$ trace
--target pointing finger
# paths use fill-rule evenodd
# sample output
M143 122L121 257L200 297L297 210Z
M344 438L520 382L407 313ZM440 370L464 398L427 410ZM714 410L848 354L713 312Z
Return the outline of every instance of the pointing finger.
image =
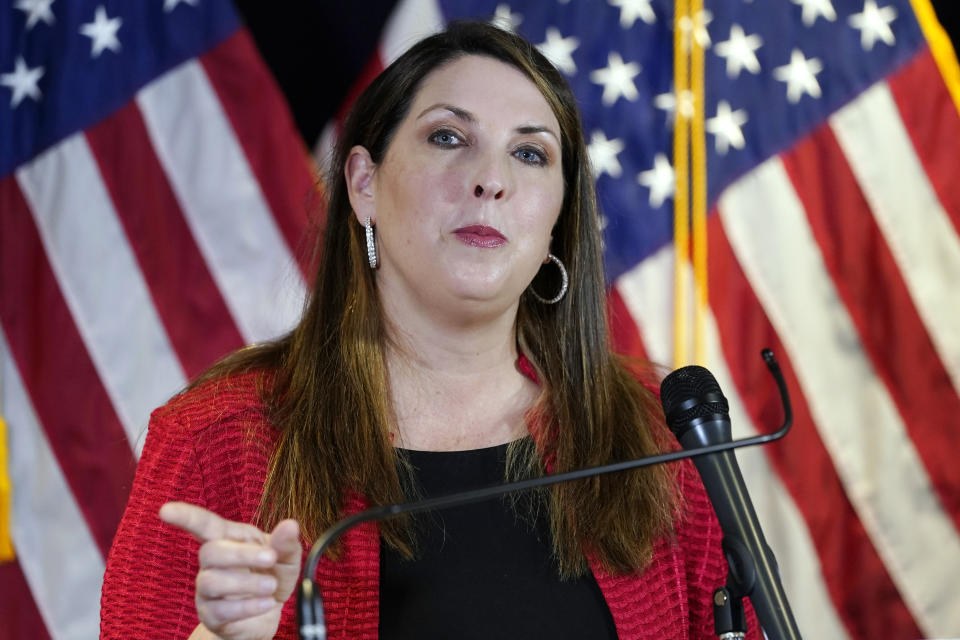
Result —
M251 525L229 521L210 511L201 507L182 502L170 502L162 506L159 512L159 516L163 521L187 531L203 542L219 539L228 539L243 542L255 542L262 543L266 541L266 536L262 531Z

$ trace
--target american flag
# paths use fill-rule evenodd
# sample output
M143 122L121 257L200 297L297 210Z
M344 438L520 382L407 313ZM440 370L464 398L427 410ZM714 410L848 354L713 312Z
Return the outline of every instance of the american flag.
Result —
M126 500L150 412L222 354L292 327L302 302L305 276L295 259L307 226L306 213L314 180L311 162L278 89L229 1L163 0L120 4L82 1L19 0L0 9L0 349L2 356L2 412L6 422L12 509L9 520L16 560L3 565L0 638L92 638L98 635L99 594L105 558Z
M960 534L960 467L952 458L960 445L960 188L951 173L960 157L960 73L925 0L710 0L683 28L705 49L710 295L705 360L729 398L736 437L767 430L780 420L779 403L758 354L767 345L779 354L793 399L797 423L786 441L738 456L803 634L810 639L960 637ZM5 419L12 504L8 522L16 558L0 566L0 637L94 638L104 558L124 502L150 412L220 354L281 332L295 321L307 276L302 268L313 169L281 96L229 2L210 0L152 0L135 3L17 0L0 9L0 408ZM565 73L579 97L604 215L611 308L621 349L670 365L673 340L673 122L699 105L673 87L674 3L664 0L550 1L404 0L393 11L370 69L383 68L415 40L457 17L491 18L530 39Z

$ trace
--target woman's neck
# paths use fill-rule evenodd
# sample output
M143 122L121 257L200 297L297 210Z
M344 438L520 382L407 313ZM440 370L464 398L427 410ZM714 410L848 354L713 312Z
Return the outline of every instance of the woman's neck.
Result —
M481 448L504 443L526 435L524 416L539 394L539 388L516 368L517 353L514 322L515 308L511 316L503 315L490 322L467 325L446 323L416 315L401 323L388 312L391 327L387 358L391 399L395 413L394 444L398 447L422 450L457 450Z

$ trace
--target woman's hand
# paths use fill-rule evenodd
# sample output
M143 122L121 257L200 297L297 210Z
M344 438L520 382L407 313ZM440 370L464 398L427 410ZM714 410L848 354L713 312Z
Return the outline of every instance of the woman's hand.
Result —
M162 506L159 513L161 519L190 533L203 543L199 551L199 570L196 581L196 608L201 624L190 638L210 637L203 633L204 629L225 640L255 640L273 638L278 628L282 607L293 591L299 576L302 553L297 522L292 520L283 520L268 534L252 525L225 520L209 510L182 502L170 502Z

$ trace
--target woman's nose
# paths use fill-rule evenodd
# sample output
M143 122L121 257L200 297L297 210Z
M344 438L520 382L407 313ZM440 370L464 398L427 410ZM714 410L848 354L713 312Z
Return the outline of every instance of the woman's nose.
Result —
M499 158L485 158L475 175L473 193L476 198L498 200L504 197L509 187L510 175L509 163L505 163Z

